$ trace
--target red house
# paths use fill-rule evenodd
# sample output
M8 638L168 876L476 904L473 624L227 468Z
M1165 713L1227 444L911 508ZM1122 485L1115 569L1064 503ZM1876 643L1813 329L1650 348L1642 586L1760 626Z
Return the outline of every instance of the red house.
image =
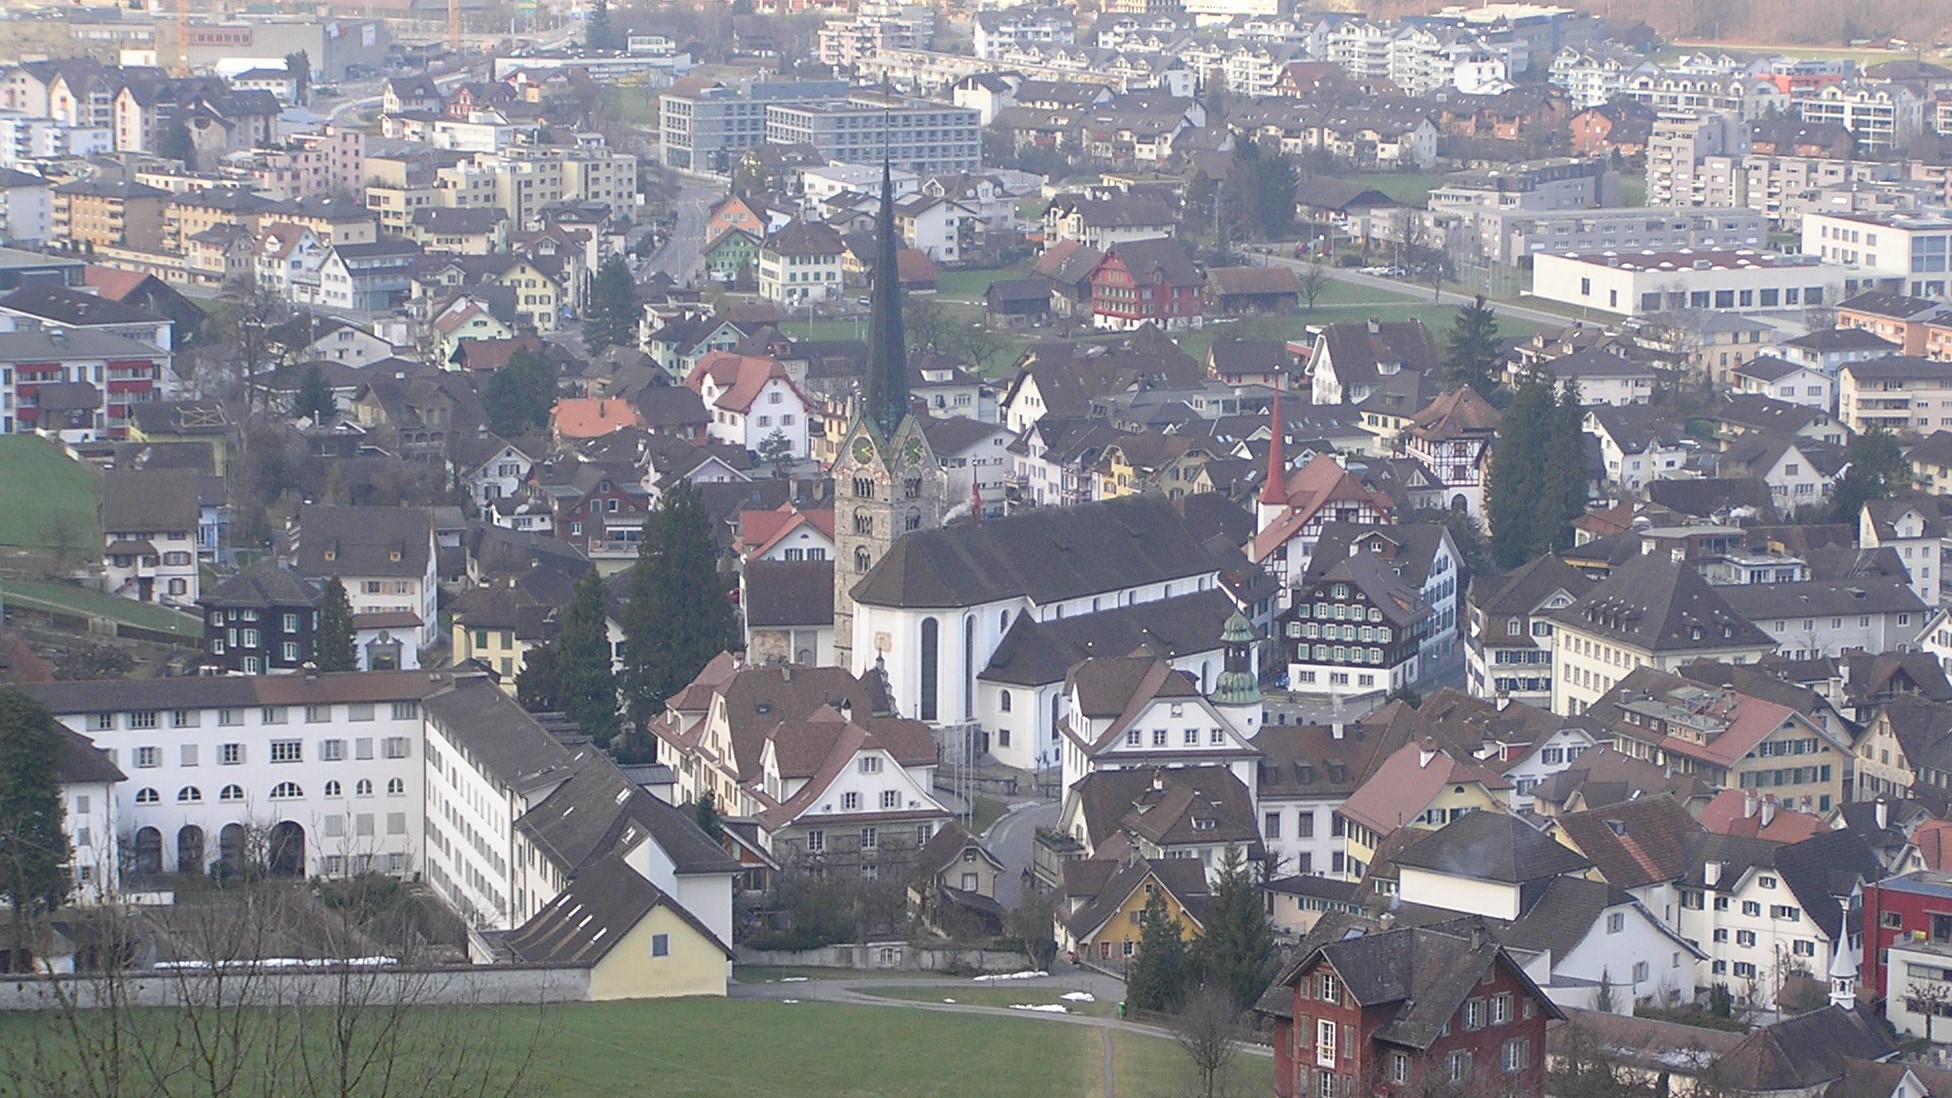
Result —
M1927 871L1912 873L1863 886L1863 953L1856 992L1859 1001L1882 1001L1886 988L1886 953L1901 938L1945 945L1952 942L1952 877Z
M1165 237L1118 243L1108 249L1089 276L1093 327L1128 331L1150 323L1166 331L1201 327L1203 316L1203 275L1179 241Z
M1542 1098L1545 1090L1546 1022L1564 1016L1502 947L1480 929L1454 932L1402 927L1319 945L1284 971L1260 1009L1274 1018L1275 1094L1280 1098L1413 1095L1458 1085L1466 1093L1494 1093L1520 1098Z

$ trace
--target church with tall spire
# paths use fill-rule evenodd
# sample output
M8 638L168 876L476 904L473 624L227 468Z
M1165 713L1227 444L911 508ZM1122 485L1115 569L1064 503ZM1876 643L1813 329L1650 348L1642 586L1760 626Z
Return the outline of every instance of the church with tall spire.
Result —
M948 507L946 474L912 407L897 256L901 244L894 217L894 197L890 165L885 159L876 227L876 251L871 280L867 367L850 426L843 436L831 472L835 495L834 651L836 664L856 673L867 672L890 643L886 638L856 637L853 587L884 557L897 539L910 532L941 527Z

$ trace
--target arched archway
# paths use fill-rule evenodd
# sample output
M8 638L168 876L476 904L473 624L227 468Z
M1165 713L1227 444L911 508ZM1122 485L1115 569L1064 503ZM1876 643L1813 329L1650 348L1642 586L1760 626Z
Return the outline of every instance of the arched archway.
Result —
M1469 508L1468 500L1463 493L1455 494L1450 502L1450 509L1456 513L1467 513Z
M176 862L177 872L184 874L202 874L205 869L205 854L206 840L204 831L201 827L191 824L179 829L177 840Z
M246 866L246 831L242 824L231 823L224 826L219 832L219 863L224 873L234 875L244 873Z
M267 864L268 872L273 876L296 877L304 876L306 860L304 827L292 821L282 821L272 827L268 835Z
M134 838L134 871L139 874L153 874L160 873L162 869L162 834L156 827L143 827L136 832Z

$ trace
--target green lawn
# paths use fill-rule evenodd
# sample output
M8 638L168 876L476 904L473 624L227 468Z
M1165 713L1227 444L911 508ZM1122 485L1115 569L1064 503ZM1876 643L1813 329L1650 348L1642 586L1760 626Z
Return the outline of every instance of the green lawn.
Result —
M1376 189L1398 202L1408 206L1421 207L1425 205L1429 191L1443 183L1445 176L1441 173L1424 173L1380 171L1359 173L1346 177Z
M64 517L70 529L72 545L87 551L101 544L97 512L100 478L96 471L67 457L58 445L37 435L0 435L0 545L46 548L56 516Z
M1007 268L985 268L942 271L938 277L937 299L942 301L981 303L990 284L998 279L1018 277L1020 272Z
M607 116L627 124L650 126L657 126L659 115L655 99L656 89L645 87L626 87L613 85L604 90L602 111Z
M76 612L123 622L145 628L166 631L186 638L196 638L201 636L201 622L198 617L151 604L132 601L94 590L65 583L9 579L0 582L0 596L31 609L37 603L47 603Z
M871 971L847 968L800 967L784 967L749 965L737 965L734 970L734 982L749 984L843 979L858 979L876 974ZM929 972L904 973L904 978L912 977L918 981L952 978Z
M978 795L973 797L971 831L979 836L1005 814L1008 810L1008 803L1000 799Z
M1622 173L1620 181L1620 197L1622 205L1632 207L1645 206L1647 193L1646 177L1640 174L1630 173Z
M697 999L552 1006L538 1015L533 1009L498 1011L478 1035L468 1027L466 1040L487 1044L486 1054L506 1064L533 1053L527 1080L537 1093L593 1098L686 1098L838 1096L849 1098L1104 1098L1105 1039L1099 1029L1030 1016L1023 1019L883 1007L748 1000ZM1118 1098L1178 1098L1188 1079L1185 1056L1165 1039L1118 1030L1112 1039ZM57 1016L10 1013L0 1019L0 1039L25 1045L36 1029L47 1040L60 1025ZM1266 1058L1242 1056L1228 1080L1234 1094L1265 1093L1272 1078Z
M1310 326L1363 321L1372 318L1384 321L1420 320L1440 343L1449 329L1457 306L1431 303L1426 296L1420 302L1414 297L1401 298L1401 303L1318 306L1316 310L1288 317L1262 317L1219 323L1210 322L1202 329L1174 334L1174 340L1181 349L1203 362L1210 344L1221 339L1295 339L1305 337ZM1528 338L1543 326L1502 315L1499 319L1499 335L1505 338ZM1360 295L1373 302L1377 294L1362 290Z
M1107 1016L1115 1009L1115 1002L1096 1001L1084 1002L1066 1000L1062 997L1070 989L1054 988L1020 988L973 985L966 982L939 987L893 987L865 989L867 994L880 998L936 1003L953 1002L959 1004L1003 1008L1018 1006L1038 1006L1061 1005L1074 1015Z

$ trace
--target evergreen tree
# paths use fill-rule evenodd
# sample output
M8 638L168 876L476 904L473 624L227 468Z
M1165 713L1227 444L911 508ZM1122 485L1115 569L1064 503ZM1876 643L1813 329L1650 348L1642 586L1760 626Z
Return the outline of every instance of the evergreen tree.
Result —
M25 921L65 902L70 886L68 871L70 856L58 771L64 746L61 726L43 705L18 688L0 688L0 900L11 908L16 943L26 941Z
M634 279L624 258L613 253L603 261L592 281L584 325L585 343L592 354L612 346L637 346L638 306Z
M320 672L337 672L358 670L352 609L346 588L337 576L326 583L314 633L312 661Z
M1586 471L1585 440L1583 424L1585 412L1577 380L1569 380L1560 387L1547 434L1544 462L1547 501L1551 509L1546 518L1551 527L1542 532L1543 542L1537 549L1538 553L1561 550L1572 546L1574 533L1570 523L1586 512L1589 493Z
M1236 140L1232 169L1224 189L1225 205L1234 210L1242 233L1267 240L1278 239L1291 233L1295 209L1295 190L1300 179L1294 163L1279 152L1267 152L1253 140L1243 137Z
M1248 1010L1267 988L1272 976L1273 938L1264 909L1260 890L1238 847L1229 844L1209 897L1206 935L1193 947L1197 966L1204 980L1223 991L1238 1010Z
M1572 543L1571 521L1585 512L1587 497L1582 407L1577 384L1566 384L1563 393L1549 370L1532 370L1521 380L1501 420L1486 489L1486 515L1491 527L1491 554L1494 565L1505 570Z
M1496 392L1502 347L1494 311L1483 294L1478 294L1471 304L1460 307L1455 315L1449 337L1445 379L1452 386L1469 385L1489 400Z
M318 425L328 424L336 417L337 411L335 396L319 365L315 362L307 365L300 381L300 385L293 399L291 416L308 418Z
M1859 522L1861 509L1865 503L1888 498L1896 491L1910 486L1912 482L1910 471L1895 437L1884 428L1874 428L1851 439L1846 452L1846 470L1836 487L1830 521L1854 526Z
M511 436L546 427L558 395L557 370L547 357L536 351L524 349L512 354L507 364L492 373L483 389L481 398L491 430L500 435Z
M793 461L791 441L781 428L776 428L761 441L756 455L762 463L770 467L775 477L784 479L790 471Z
M610 50L615 48L615 31L610 21L607 0L594 0L586 28L586 47L591 50Z
M554 662L561 710L599 745L607 745L618 729L617 688L608 639L603 585L595 569L590 569L578 581L562 617L555 645Z
M309 55L306 51L301 50L284 56L285 69L293 78L297 103L301 105L308 101L311 82L311 67Z
M558 711L561 705L554 645L545 643L532 646L524 654L523 665L516 675L516 694L518 702L529 712L545 712Z
M694 806L694 819L698 826L710 837L715 840L720 838L722 830L721 820L716 807L715 794L707 790Z
M1545 452L1547 426L1555 409L1553 383L1548 372L1534 370L1519 382L1510 405L1504 411L1491 459L1486 488L1486 514L1490 529L1492 563L1503 570L1515 567L1532 558L1542 523L1540 512L1545 486L1541 463Z
M1156 889L1149 897L1140 917L1141 935L1137 954L1127 970L1127 995L1129 1004L1137 1010L1169 1011L1176 1008L1186 981L1186 952L1182 937L1183 926L1178 920L1169 916L1162 889Z
M736 622L717 568L717 551L703 505L695 487L683 481L667 492L647 518L624 612L623 690L629 719L638 725L656 715L668 697L687 686L705 665L733 642Z

